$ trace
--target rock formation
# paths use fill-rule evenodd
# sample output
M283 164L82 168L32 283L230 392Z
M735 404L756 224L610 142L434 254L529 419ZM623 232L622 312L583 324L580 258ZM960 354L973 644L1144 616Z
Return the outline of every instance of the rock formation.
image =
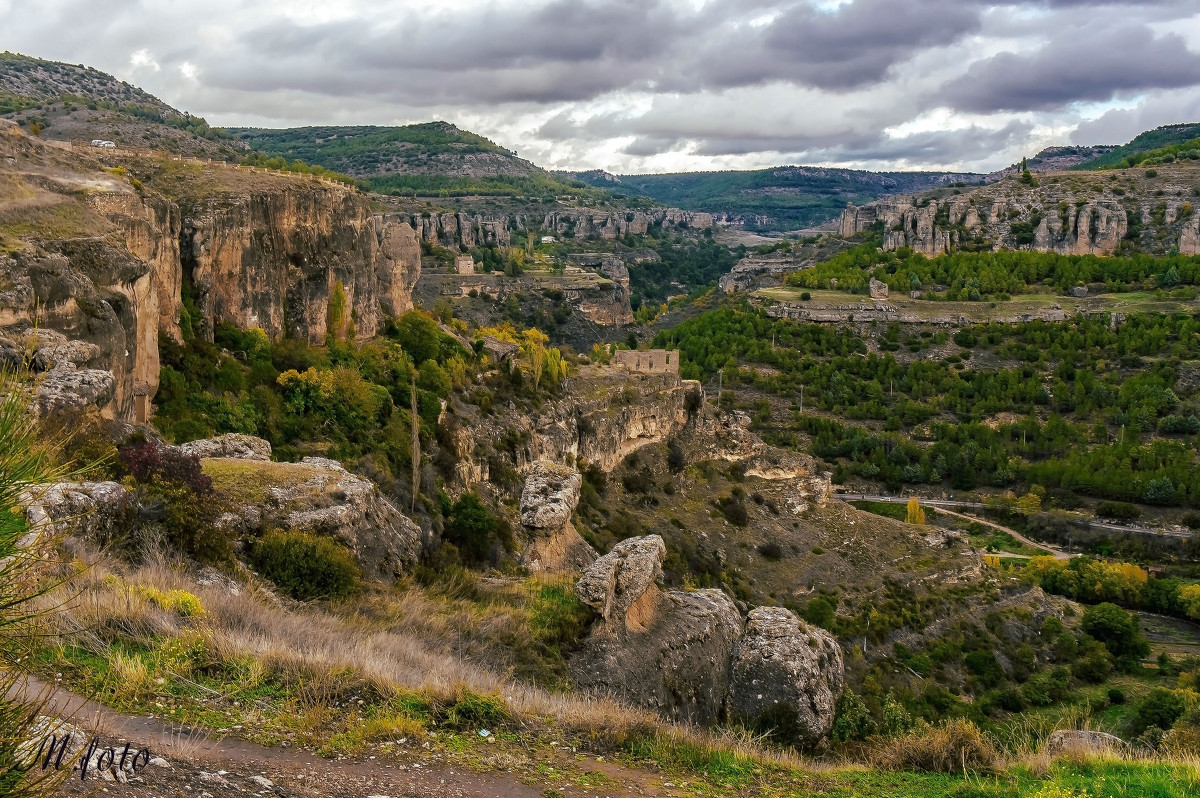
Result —
M90 156L45 146L6 120L0 120L0 165L14 182L17 212L26 202L35 222L16 247L0 248L0 336L11 342L32 328L60 333L68 340L93 346L44 370L49 406L70 405L72 394L100 407L105 417L146 422L159 378L158 335L181 339L184 326L210 341L217 322L264 328L273 339L288 334L314 343L324 340L329 298L340 282L358 338L369 338L379 329L383 313L398 314L412 308L411 292L420 270L420 243L407 218L373 214L368 198L352 189L297 177L244 172L220 165L199 170L187 180L147 178L147 186L104 171ZM185 317L181 298L184 279L192 282L197 318ZM37 216L46 208L55 209L49 217ZM109 372L110 378L84 372Z
M844 675L842 653L835 638L824 630L806 623L789 610L779 607L759 607L749 612L745 632L734 649L731 682L727 710L729 718L752 727L775 727L785 736L811 745L830 732L834 718L836 702L842 689Z
M221 458L268 461L271 459L272 449L271 444L266 440L253 436L235 433L230 433L212 438L193 441L180 445L180 449L186 454L200 458Z
M244 519L253 519L256 510L260 517L281 528L332 537L349 549L360 567L369 576L386 580L395 578L403 568L416 563L420 556L425 538L423 531L388 500L373 482L351 474L334 460L306 456L296 468L298 476L308 475L308 480L269 490L269 505L244 514Z
M889 289L887 284L871 276L868 288L871 299L883 300L888 298L889 294Z
M521 563L531 571L580 571L596 559L596 552L580 536L570 520L579 500L582 481L579 473L572 468L540 460L531 469L522 491L520 502L520 521L531 538L523 553Z
M598 614L587 639L569 663L571 678L578 689L612 695L656 711L671 720L710 724L726 718L777 728L798 741L811 743L829 732L833 719L833 709L844 679L841 652L833 637L777 607L752 610L744 634L742 617L733 601L719 590L661 592L657 586L666 546L658 535L623 540L612 551L588 567L576 585L576 595Z
M576 594L583 603L591 607L606 622L614 622L618 628L628 628L627 615L634 604L651 591L662 577L661 563L666 553L665 543L658 534L627 539L617 544L612 551L600 558L583 573L576 586Z

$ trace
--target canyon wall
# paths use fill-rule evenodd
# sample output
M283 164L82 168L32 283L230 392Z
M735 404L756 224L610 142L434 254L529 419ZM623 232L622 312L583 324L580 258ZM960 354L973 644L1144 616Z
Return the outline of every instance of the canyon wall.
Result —
M943 189L931 194L890 197L859 207L847 205L839 220L839 234L846 238L874 228L882 233L884 250L908 248L931 257L953 251L1026 250L1073 255L1109 255L1122 251L1161 255L1176 250L1184 254L1200 253L1200 222L1193 208L1200 194L1200 168L1189 163L1164 164L1158 168L1048 173L1024 181L1013 175L986 186Z
M56 373L55 385L87 384L91 377L70 377L66 370L112 372L112 388L89 394L105 416L132 421L148 420L159 380L159 334L181 341L187 331L210 341L219 322L264 329L273 340L288 336L319 344L325 338L330 298L340 282L347 300L347 313L358 338L374 337L387 315L398 315L412 308L412 289L420 273L420 239L408 219L374 212L367 197L352 189L298 177L247 173L225 167L199 169L185 180L173 180L169 163L140 164L160 179L131 180L124 168L104 169L88 155L49 147L8 123L0 125L0 362L16 364L35 351L34 370ZM60 333L80 345L48 344L39 333ZM183 301L185 286L193 302L190 312Z

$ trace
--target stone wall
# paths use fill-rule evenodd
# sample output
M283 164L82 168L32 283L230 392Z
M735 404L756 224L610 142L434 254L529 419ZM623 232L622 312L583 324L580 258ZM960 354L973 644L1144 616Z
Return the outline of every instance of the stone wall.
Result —
M653 350L618 350L613 356L612 365L645 374L662 374L679 375L679 352L674 350L651 349Z

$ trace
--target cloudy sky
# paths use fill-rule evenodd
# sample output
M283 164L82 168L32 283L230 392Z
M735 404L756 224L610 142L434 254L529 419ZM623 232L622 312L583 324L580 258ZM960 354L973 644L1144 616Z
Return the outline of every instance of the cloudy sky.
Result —
M789 162L877 169L943 168L988 171L1055 143L1123 143L1141 130L1167 123L1200 120L1200 3L1193 0L646 0L28 0L0 0L0 49L94 66L129 81L218 125L279 127L313 124L400 124L442 118L489 137L543 166L629 173L761 167Z

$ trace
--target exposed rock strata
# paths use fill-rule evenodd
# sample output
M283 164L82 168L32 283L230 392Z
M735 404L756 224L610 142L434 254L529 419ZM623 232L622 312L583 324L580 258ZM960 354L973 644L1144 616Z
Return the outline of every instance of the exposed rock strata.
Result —
M262 438L238 433L230 433L212 438L193 441L180 445L180 449L186 454L200 458L222 458L267 461L271 459L272 449L271 444Z

